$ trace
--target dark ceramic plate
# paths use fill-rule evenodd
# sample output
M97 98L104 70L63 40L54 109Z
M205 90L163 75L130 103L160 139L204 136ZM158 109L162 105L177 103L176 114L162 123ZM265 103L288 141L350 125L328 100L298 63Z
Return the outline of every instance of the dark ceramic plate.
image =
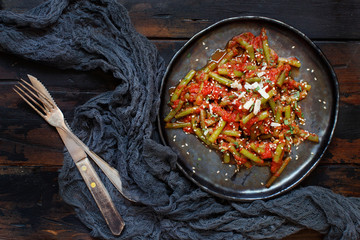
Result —
M192 37L176 54L171 61L164 76L162 86L162 101L159 116L159 121L162 140L178 154L178 167L195 183L205 190L219 197L232 200L247 201L271 198L287 191L295 186L314 169L325 151L331 139L337 120L339 95L337 78L333 70L321 51L301 32L279 21L262 17L241 17L223 20L209 27ZM300 102L306 121L305 129L318 134L321 142L317 144L307 141L293 148L291 161L280 177L269 189L264 186L270 175L269 168L265 167L253 167L249 169L242 169L233 177L235 166L223 164L217 152L211 151L206 147L193 135L186 134L180 129L165 129L163 119L170 110L167 104L169 100L169 89L177 85L180 79L184 77L190 69L199 69L203 67L211 55L218 49L224 48L228 40L241 33L249 31L258 36L262 27L266 27L270 46L281 56L285 57L296 56L302 64L294 79L308 81L313 86L307 98Z

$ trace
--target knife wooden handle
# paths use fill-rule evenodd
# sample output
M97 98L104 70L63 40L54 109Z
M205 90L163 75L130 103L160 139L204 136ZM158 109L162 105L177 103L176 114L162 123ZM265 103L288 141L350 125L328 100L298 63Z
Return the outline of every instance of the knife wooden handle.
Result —
M83 159L76 162L76 164L85 182L91 193L103 216L109 228L114 235L120 235L125 225L125 224L121 216L117 210L108 192L94 169L87 157Z
M63 131L76 143L80 146L105 174L122 195L124 197L130 201L135 202L136 202L136 200L132 198L124 192L124 191L119 173L116 169L112 167L100 157L95 153L89 149L87 145L80 140L69 128L64 122L64 126L61 128L57 128L58 130ZM67 145L65 141L63 140L65 144L66 145Z

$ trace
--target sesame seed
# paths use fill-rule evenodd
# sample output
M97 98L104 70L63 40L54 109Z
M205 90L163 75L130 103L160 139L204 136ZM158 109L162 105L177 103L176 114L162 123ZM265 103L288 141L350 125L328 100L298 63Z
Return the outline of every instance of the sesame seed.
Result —
M308 68L305 70L310 71L310 69Z
M327 109L325 105L323 108L326 109Z
M322 100L320 99L317 101L322 102Z
M311 155L314 155L313 151L312 153L311 151Z
M227 174L229 173L225 173L225 176L229 175Z
M191 171L194 173L195 173L195 170Z
M185 153L188 155L191 153L187 152Z
M208 48L209 47L205 47L206 51Z
M262 182L259 183L263 186L265 184Z
M173 141L174 142L177 140L174 138Z
M314 80L317 81L317 79L318 78L314 77Z
M315 71L312 69L311 72L312 73Z
M228 178L223 179L226 181L228 181Z
M296 46L292 46L292 49L296 48L294 47Z
M185 146L188 146L187 142L186 144L185 142Z
M219 169L216 173L218 174L220 172Z

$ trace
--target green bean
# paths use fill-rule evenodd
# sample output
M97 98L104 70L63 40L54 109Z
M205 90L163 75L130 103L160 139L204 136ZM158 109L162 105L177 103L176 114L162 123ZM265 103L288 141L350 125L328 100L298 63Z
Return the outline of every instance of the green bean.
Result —
M257 66L255 65L249 65L245 67L247 70L256 70L257 68Z
M301 67L301 62L298 60L294 58L287 58L279 57L278 60L280 63L286 63L292 66L299 68Z
M230 154L227 152L226 151L223 155L223 163L229 163L230 161Z
M269 98L268 102L269 102L270 107L273 113L275 114L276 110L276 104L274 100L272 99L274 98Z
M260 121L265 119L269 117L270 115L268 111L266 110L262 112L258 115L258 118Z
M209 72L214 70L217 66L218 65L215 61L211 61L204 69L203 71L206 73L210 73Z
M249 55L251 60L253 60L255 58L254 49L252 45L250 45L246 47L246 51L247 51Z
M231 87L231 86L234 82L231 80L225 77L219 75L213 72L210 72L209 75L211 77L215 80L221 84L225 85L229 87Z
M277 105L276 110L275 119L274 119L276 123L280 123L282 122L282 118L283 108L279 103L278 106Z
M218 73L221 75L229 75L229 71L225 68L218 68Z
M248 43L244 40L241 38L237 38L236 40L241 46L245 48L249 55L251 59L254 59L255 57L254 53L254 49L252 45Z
M234 159L238 158L242 158L241 154L236 150L235 146L231 145L228 150L232 153L231 154L236 158Z
M182 91L185 87L191 80L195 74L197 72L194 70L190 70L184 78L185 79L182 79L176 88L171 98L171 102L173 102L177 100L179 98Z
M260 82L261 80L261 78L259 77L251 77L253 78L248 78L244 80L249 83Z
M240 71L236 70L233 70L232 74L225 68L218 68L218 73L221 75L229 76L230 77L241 77L244 73ZM233 76L232 75L233 73Z
M210 136L209 139L210 142L213 143L215 142L222 131L226 125L227 122L221 118L220 119L216 128Z
M314 142L319 142L319 136L315 134L310 133L310 134L307 138L307 140Z
M279 144L278 144L274 153L273 160L276 163L280 162L282 155L285 144L286 143L281 143Z
M176 119L192 114L196 112L199 108L199 106L194 106L196 107L191 107L187 108L184 110L175 115L175 117Z
M179 122L181 123L175 122L177 123L166 123L165 128L181 128L190 127L191 125L191 123L189 122Z
M263 50L266 62L268 63L266 64L270 64L270 50L269 46L268 41L269 40L265 39L262 41L263 45Z
M180 100L179 99L178 106L177 104L176 108L172 109L169 113L164 119L165 122L169 122L173 119L176 114L182 107L184 103L184 101Z
M235 77L240 77L244 75L244 73L240 71L236 70L233 71Z
M224 64L230 60L234 55L234 52L230 50L231 51L228 51L225 55L220 61L218 65L220 66Z
M210 141L204 136L202 131L201 130L201 129L196 126L196 120L194 114L191 119L191 126L193 130L197 137L201 140L206 144L209 146L211 146L212 145Z
M263 163L264 161L254 154L244 148L243 147L240 151L240 153L246 157L247 158L256 163Z
M301 137L310 141L315 142L319 142L319 136L315 134L311 133L308 132L302 129L300 129L299 133L297 134Z
M259 145L260 146L255 146L257 145L253 142L250 143L250 148L258 154L263 154L265 152L265 148L264 147Z
M262 97L260 100L262 105L263 104L267 102L267 101L275 95L275 91L276 90L272 89L268 92L269 97L267 98Z
M279 76L276 83L280 88L282 86L285 80L286 75L286 71L284 69Z
M285 115L285 119L289 120L291 117L291 107L292 106L288 105L284 107L283 110Z
M241 121L244 123L242 124L245 124L256 115L252 112L247 115L243 117Z
M232 130L223 130L221 133L228 136L241 137L241 133L240 131Z
M279 177L290 161L291 159L291 157L287 157L282 163L280 167L271 177L268 181L265 186L268 188L272 185L275 180Z
M206 127L205 121L206 117L206 112L205 110L201 108L200 111L200 125L202 129L205 129Z

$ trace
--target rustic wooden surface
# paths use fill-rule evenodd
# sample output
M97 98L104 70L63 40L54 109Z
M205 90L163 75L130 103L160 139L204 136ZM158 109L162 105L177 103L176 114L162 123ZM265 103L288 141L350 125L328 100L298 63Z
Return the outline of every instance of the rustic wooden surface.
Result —
M301 186L317 185L326 187L346 196L360 197L360 73L360 1L349 1L322 0L316 1L273 1L269 2L261 1L159 1L121 0L128 10L135 28L150 39L158 48L161 55L168 62L176 51L195 33L219 20L230 17L252 15L272 17L292 25L310 37L330 61L338 77L340 88L340 109L338 122L332 142L317 168L302 182ZM88 72L64 71L28 61L6 53L0 53L0 231L0 239L91 239L87 229L76 217L72 208L62 201L58 191L57 176L63 160L63 145L55 130L48 125L13 92L12 88L17 79L25 77L27 73L33 74L44 81L68 120L71 121L74 108L102 92L114 89L116 82L110 75L97 71ZM0 2L0 8L18 12L22 12L42 2L42 0L5 0ZM285 239L322 239L323 235L311 230L304 230Z

